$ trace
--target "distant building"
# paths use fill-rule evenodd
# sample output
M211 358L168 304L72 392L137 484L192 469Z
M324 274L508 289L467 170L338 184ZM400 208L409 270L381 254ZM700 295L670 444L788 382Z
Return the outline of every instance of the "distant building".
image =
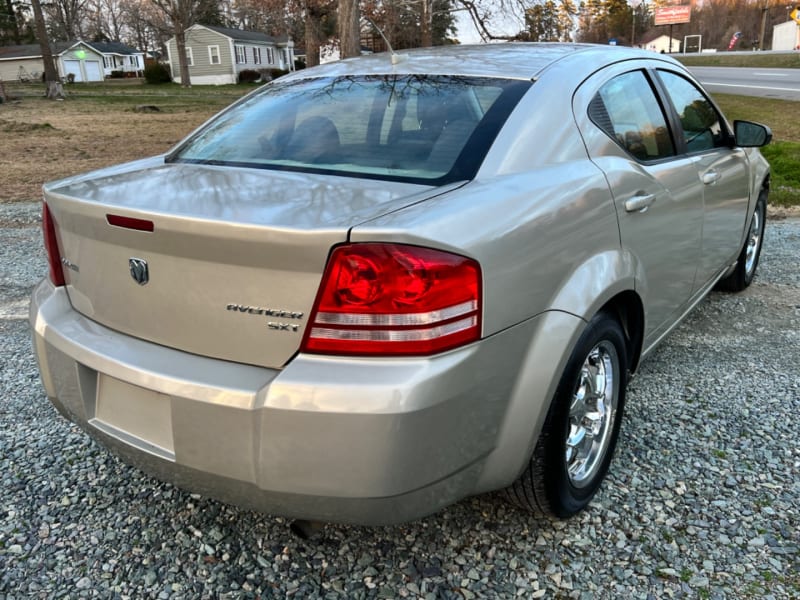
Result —
M267 71L271 69L294 70L294 45L292 40L287 37L275 38L259 32L197 24L185 30L187 58L191 83L216 85L237 83L239 73L244 70ZM174 82L181 83L180 70L176 39L172 36L167 43L168 56Z
M51 46L58 76L63 80L70 79L75 82L104 81L103 64L103 55L83 41L54 42ZM39 44L14 46L0 46L0 79L7 81L19 80L24 81L39 79L45 69Z
M667 35L661 35L651 39L645 38L640 44L641 47L645 49L660 53L677 53L681 51L681 41L675 38L671 38L671 45L670 42L670 37Z
M126 76L133 76L138 77L142 75L145 66L144 57L144 53L128 46L120 42L87 42L87 44L103 55L103 67L105 77L110 77L113 72L121 72Z
M781 51L796 50L800 50L800 24L793 20L774 26L773 31L772 45L771 49Z

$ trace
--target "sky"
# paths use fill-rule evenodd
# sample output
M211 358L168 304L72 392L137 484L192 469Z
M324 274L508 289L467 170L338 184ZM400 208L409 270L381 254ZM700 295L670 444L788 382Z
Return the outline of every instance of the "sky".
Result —
M463 44L481 43L481 39L479 34L466 11L459 11L455 13L458 32L457 39ZM514 35L520 31L521 25L513 18L497 18L492 19L493 32L498 35Z

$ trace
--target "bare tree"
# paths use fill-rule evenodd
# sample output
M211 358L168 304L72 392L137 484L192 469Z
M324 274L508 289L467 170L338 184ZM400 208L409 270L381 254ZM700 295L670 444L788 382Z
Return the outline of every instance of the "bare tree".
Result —
M186 41L185 32L187 28L194 24L195 12L199 4L199 0L151 0L154 5L159 8L171 23L176 42L179 64L179 68L182 87L191 87L190 77L186 54Z
M43 8L49 18L50 31L56 38L64 40L74 40L82 37L82 22L86 14L86 0L51 0L44 5Z
M21 38L19 25L17 21L17 15L13 0L5 0L5 8L0 10L0 41L3 41L7 34L3 35L3 30L7 31L10 34L9 38L17 45L21 43Z
M502 40L512 40L517 38L517 34L498 34L494 28L493 21L499 13L505 19L512 18L520 23L520 29L523 29L524 17L524 10L528 4L522 0L457 0L458 4L467 12L483 41Z
M43 12L39 0L31 0L34 16L35 25L38 39L41 51L45 75L45 81L47 85L46 96L49 99L53 99L64 98L63 87L59 79L55 65L48 37Z
M335 20L336 7L332 0L304 0L305 26L306 65L309 67L318 65L320 47L325 40L332 36L335 30L334 24Z
M358 0L338 0L338 16L337 14L340 47L340 58L347 58L360 55L360 21Z
M125 36L129 25L126 21L126 6L124 0L88 0L86 7L87 22L86 31L89 38L95 40L121 41Z

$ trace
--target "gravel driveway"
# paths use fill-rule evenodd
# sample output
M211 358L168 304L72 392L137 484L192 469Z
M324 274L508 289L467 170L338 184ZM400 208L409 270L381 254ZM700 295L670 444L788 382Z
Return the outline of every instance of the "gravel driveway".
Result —
M609 477L588 511L567 522L538 521L491 496L470 499L426 519L402 526L373 529L328 524L319 537L306 542L292 535L285 520L238 509L185 493L121 463L56 413L43 394L29 341L27 306L30 289L46 269L39 233L38 204L0 205L0 600L33 597L202 598L537 598L541 597L610 598L788 598L800 596L800 446L800 219L769 221L759 274L752 287L741 295L712 294L645 364L631 384L621 441Z

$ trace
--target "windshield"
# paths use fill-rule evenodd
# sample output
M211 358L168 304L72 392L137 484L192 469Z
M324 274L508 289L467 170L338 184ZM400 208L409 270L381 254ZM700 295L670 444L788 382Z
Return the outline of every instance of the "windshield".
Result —
M527 81L452 76L388 75L307 79L274 82L222 114L179 147L168 161L302 171L433 184L441 184L472 178L509 113L530 85Z

